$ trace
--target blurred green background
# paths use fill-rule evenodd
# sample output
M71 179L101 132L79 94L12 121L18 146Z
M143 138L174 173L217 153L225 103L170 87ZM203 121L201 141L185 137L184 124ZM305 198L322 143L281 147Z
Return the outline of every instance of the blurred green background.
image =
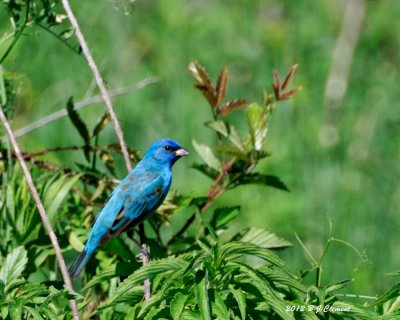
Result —
M227 66L230 73L228 97L262 101L262 89L271 90L272 69L284 76L292 64L299 63L299 69L293 81L304 89L290 101L278 107L271 120L267 145L273 156L258 169L263 172L278 175L291 189L290 193L254 186L235 190L219 199L217 204L241 204L243 211L235 226L262 226L292 241L295 245L281 254L293 269L304 269L309 266L302 249L295 237L295 232L317 258L329 235L329 217L334 220L333 236L349 242L364 254L362 260L354 251L339 243L334 243L328 254L323 276L323 283L354 277L353 294L378 294L395 280L383 274L400 268L400 218L400 110L399 88L400 38L400 4L398 0L366 1L366 12L350 68L347 92L332 118L324 95L334 50L341 27L345 1L280 1L276 0L254 1L183 1L161 0L157 1L102 0L71 2L95 59L99 64L110 89L131 84L150 76L160 76L160 82L114 100L128 145L143 151L155 138L168 137L176 139L193 151L191 159L185 159L175 168L173 188L194 195L207 193L210 181L188 167L191 162L200 161L191 145L192 139L207 143L213 138L212 131L202 126L211 116L206 102L193 87L193 81L186 69L192 58L204 65L214 80L221 67ZM4 64L5 68L18 74L19 95L12 125L16 130L64 106L71 95L77 101L98 91L91 90L93 79L84 57L76 54L43 30L31 27L21 39ZM56 146L80 145L82 141L68 119L65 118L18 138L24 150L33 151ZM85 161L80 151L52 154L50 160L65 165ZM92 127L103 111L105 105L95 104L81 111L82 116ZM101 137L101 144L118 142L110 125ZM0 6L0 33L10 29L7 15ZM230 116L239 128L246 125L239 112ZM123 177L125 168L120 158L118 176ZM10 42L0 43L1 56Z

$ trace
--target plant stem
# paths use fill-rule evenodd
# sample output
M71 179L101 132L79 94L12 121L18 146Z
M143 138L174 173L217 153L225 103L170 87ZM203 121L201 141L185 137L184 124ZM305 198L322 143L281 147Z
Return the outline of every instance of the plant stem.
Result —
M24 135L35 129L42 127L67 115L66 107L61 109L38 120L31 123L26 126L19 129L14 132L15 136L19 137ZM136 83L132 85L112 90L109 93L111 97L115 97L121 95L126 94L135 90L143 88L147 86L155 83L159 81L159 78L155 77L151 77ZM102 95L97 95L82 100L74 103L74 110L78 110L91 104L102 101Z
M56 258L64 281L66 287L69 291L74 292L72 284L58 241L45 210L36 188L29 170L24 160L17 142L7 119L4 113L1 104L0 106L0 119L5 129L15 152L17 158L20 164L28 186L35 202L40 215L44 225L49 235L50 240L55 251ZM75 300L70 300L70 303L74 319L80 319L79 315L77 305Z
M56 33L55 32L39 23L36 23L37 26L46 31L56 38L56 39L60 41L70 49L76 54L80 55L80 52L70 45L67 41L63 39Z
M143 265L147 265L149 263L150 259L149 253L146 244L146 238L145 234L144 225L142 222L139 226L140 247L142 255L142 263ZM151 284L150 279L146 279L144 282L144 296L146 301L150 300L151 294Z
M115 131L118 138L122 153L124 157L126 166L129 172L132 170L132 166L130 162L130 159L128 151L119 122L113 107L110 96L106 88L105 84L96 64L90 52L90 51L78 24L78 22L71 8L68 0L62 0L63 7L66 12L71 24L74 29L84 55L86 57L88 64L91 69L100 91L114 125ZM148 293L150 292L150 281L146 280L144 284L144 291ZM143 256L145 256L148 254L145 245L141 247ZM143 258L143 265L146 265L148 263L148 259ZM150 294L146 295L145 293L145 300L148 301L150 297ZM142 244L144 244L145 235L143 228L142 232L143 236L143 240Z
M68 0L61 0L65 11L74 30L81 47L84 55L93 74L102 96L102 98L107 107L109 113L114 125L115 131L121 146L121 150L123 154L126 166L128 171L132 171L132 168L128 151L120 125L112 104L110 95L107 90L104 81L94 60L92 56L88 46L79 26L78 22L72 10Z

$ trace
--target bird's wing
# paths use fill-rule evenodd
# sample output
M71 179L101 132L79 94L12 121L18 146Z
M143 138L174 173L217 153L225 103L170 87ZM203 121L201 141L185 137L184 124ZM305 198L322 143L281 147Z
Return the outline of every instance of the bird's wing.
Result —
M118 214L115 218L107 232L102 239L101 243L104 243L112 238L116 237L120 233L126 229L130 225L136 225L140 223L160 205L164 200L169 187L169 183L165 186L162 177L154 174L155 175L146 175L143 177L137 177L133 179L122 182L119 190L115 193L115 197L123 204Z

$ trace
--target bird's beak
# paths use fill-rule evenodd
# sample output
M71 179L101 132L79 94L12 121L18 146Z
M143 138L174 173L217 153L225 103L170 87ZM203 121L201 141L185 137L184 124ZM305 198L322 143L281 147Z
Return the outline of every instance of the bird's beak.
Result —
M175 155L180 157L184 156L188 156L190 153L184 148L181 148L177 149L174 153Z

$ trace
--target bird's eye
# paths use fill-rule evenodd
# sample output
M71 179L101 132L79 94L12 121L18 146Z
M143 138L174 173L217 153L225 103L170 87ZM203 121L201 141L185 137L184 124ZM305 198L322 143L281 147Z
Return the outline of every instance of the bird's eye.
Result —
M166 147L165 145L165 150L170 151L171 149L171 148L168 144Z

